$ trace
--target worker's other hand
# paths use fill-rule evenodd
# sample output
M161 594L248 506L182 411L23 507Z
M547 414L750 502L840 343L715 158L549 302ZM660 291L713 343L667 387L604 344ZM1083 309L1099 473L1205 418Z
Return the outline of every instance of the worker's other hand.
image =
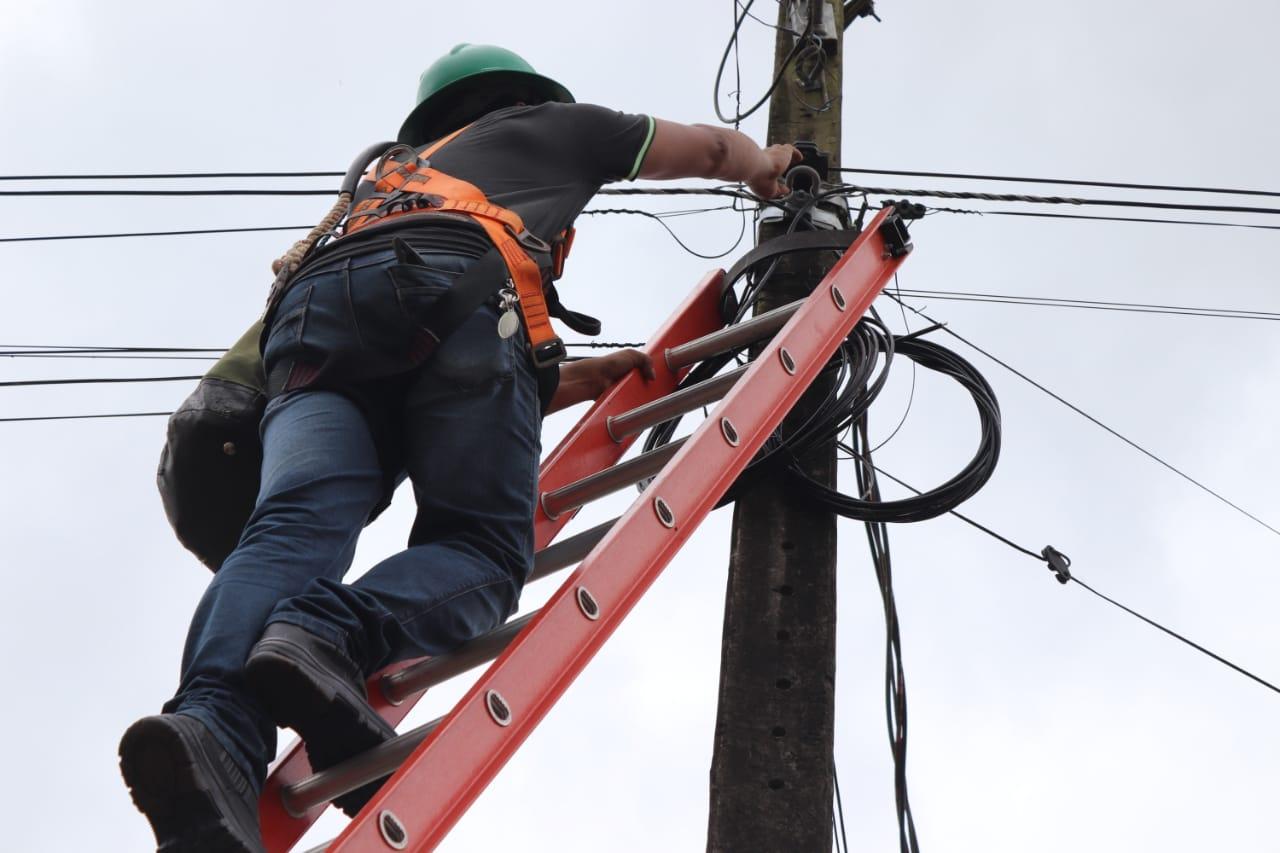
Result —
M801 161L802 155L800 151L790 144L775 144L761 150L762 157L757 171L747 182L748 188L758 196L765 199L772 199L788 194L789 188L781 181L782 176L792 165Z
M656 376L651 358L645 353L632 349L625 349L605 356L564 363L560 366L560 382L547 410L549 414L580 402L596 399L633 370L639 370L646 379L653 380Z

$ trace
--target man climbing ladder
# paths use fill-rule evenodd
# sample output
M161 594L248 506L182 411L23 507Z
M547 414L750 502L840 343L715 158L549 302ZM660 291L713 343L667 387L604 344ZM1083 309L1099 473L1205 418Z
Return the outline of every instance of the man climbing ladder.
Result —
M179 689L160 714L131 725L120 743L121 769L137 806L149 818L162 853L261 851L256 801L280 725L298 730L316 770L331 766L391 736L391 729L365 702L366 675L405 657L441 654L501 623L514 611L532 560L532 527L542 414L595 397L632 369L650 369L635 351L566 364L547 315L585 329L591 320L563 309L548 283L569 245L573 220L604 183L623 179L700 177L743 182L765 199L785 192L778 179L799 154L788 145L761 149L737 131L700 125L687 126L582 104L515 54L492 46L460 45L423 72L416 106L400 130L398 146L380 157L360 187L342 236L307 258L272 304L263 350L269 400L262 424L264 458L257 504L234 552L224 561L197 608L185 646ZM380 562L353 584L343 584L359 532L390 487L407 475L418 506L407 549ZM471 280L466 271L492 260L496 248L502 263L489 278L483 305L444 330L438 322L445 294ZM365 788L337 801L352 813L374 792Z

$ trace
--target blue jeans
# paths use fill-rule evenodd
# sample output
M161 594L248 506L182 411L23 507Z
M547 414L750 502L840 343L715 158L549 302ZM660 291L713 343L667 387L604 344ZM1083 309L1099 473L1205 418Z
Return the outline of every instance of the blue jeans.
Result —
M193 715L206 724L251 780L260 785L276 747L276 728L243 679L244 660L267 624L286 621L334 643L369 673L405 657L440 654L502 623L513 611L532 562L534 505L540 444L536 377L520 336L505 340L496 335L497 310L486 304L449 338L426 364L408 373L363 385L355 394L303 389L285 393L270 400L260 429L265 450L257 504L236 548L216 574L196 610L185 647L179 691L163 710ZM405 302L388 283L397 264L390 251L364 255L306 275L293 286L277 315L301 317L300 324L274 322L265 353L269 371L282 337L300 336L312 348L328 345L322 338L336 324L309 320L346 314L355 330L367 317L384 326L405 316ZM418 509L406 550L385 559L352 584L341 583L353 557L358 535L391 480L411 479ZM429 272L414 271L444 287L470 262L465 258L428 254Z

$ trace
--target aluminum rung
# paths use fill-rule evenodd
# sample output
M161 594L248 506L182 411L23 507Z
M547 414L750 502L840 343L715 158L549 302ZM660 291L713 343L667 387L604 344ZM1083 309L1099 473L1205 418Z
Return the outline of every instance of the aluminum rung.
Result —
M693 385L622 414L606 419L606 428L611 438L616 442L680 415L688 413L722 398L745 373L750 365L745 365L734 370Z
M379 682L383 694L391 704L399 704L411 695L436 685L497 657L535 615L536 611L504 624L493 631L472 640L450 653L426 659L382 677ZM537 554L528 582L539 579L584 559L618 519L614 518L547 548Z
M790 318L803 305L805 300L799 300L753 317L754 318L666 350L665 357L668 367L674 371L703 360L711 356L749 345L772 335L782 328Z
M558 489L543 493L541 497L542 507L547 516L553 519L564 513L657 474L677 452L686 439L680 439Z
M381 678L380 683L383 694L391 704L398 704L414 694L445 681L497 657L538 612L534 611L504 624L498 628L468 642L449 653L425 659Z
M414 729L383 742L374 748L334 766L281 789L281 797L285 810L294 817L301 817L309 810L393 773L445 718L439 717Z
M532 582L583 560L619 519L615 518L542 549L535 555L534 566L526 582Z

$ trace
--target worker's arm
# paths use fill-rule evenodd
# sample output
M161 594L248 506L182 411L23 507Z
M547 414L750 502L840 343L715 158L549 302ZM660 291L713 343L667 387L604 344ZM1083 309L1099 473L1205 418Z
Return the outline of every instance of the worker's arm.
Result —
M763 198L774 198L788 192L780 180L787 167L801 159L799 151L790 145L774 145L761 149L750 137L734 130L706 125L687 125L656 119L654 137L637 177L652 179L704 178L746 183L751 190Z
M645 379L654 379L655 375L651 359L646 354L629 348L606 356L561 363L559 383L546 412L548 414L582 402L596 399L633 369L640 369Z

